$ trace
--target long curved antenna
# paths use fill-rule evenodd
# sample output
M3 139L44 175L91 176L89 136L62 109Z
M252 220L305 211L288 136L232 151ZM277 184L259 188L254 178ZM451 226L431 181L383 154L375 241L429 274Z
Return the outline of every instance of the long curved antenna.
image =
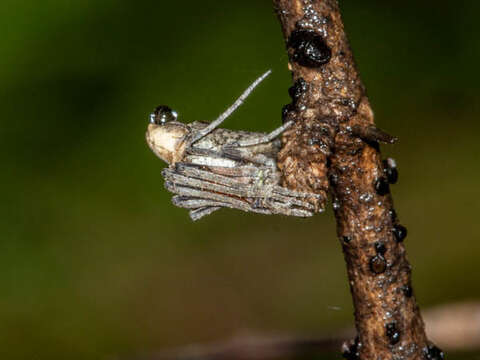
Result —
M257 145L269 142L276 138L277 137L295 123L293 122L295 121L290 120L278 128L260 138L256 138L248 140L243 141L239 141L238 143L234 144L239 147L245 147Z
M232 105L215 120L206 127L200 130L190 139L189 143L192 144L199 140L210 133L217 127L237 109L245 100L251 93L271 72L271 70L269 70L254 81L240 96Z

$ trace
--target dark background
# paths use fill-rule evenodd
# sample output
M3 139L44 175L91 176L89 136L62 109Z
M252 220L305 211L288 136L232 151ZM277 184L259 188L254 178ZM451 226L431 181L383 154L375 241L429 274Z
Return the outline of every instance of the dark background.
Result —
M0 209L0 359L96 359L225 338L246 330L319 335L352 325L352 307L341 250L335 235L335 223L331 211L308 220L247 214L225 209L193 224L185 211L172 206L160 174L164 164L152 154L143 141L149 114L157 104L167 104L177 110L182 121L212 120L232 102L252 80L271 67L273 74L224 125L231 128L267 132L280 124L281 106L289 102L287 88L291 85L281 32L270 1L171 1L55 0L34 1L2 0L0 7L0 146L2 202ZM478 24L480 1L407 1L343 0L341 4L347 32L380 127L400 137L398 144L382 148L384 154L397 158L401 181L392 189L399 217L409 231L406 244L413 267L414 286L421 308L480 297L479 156L479 74L480 46Z

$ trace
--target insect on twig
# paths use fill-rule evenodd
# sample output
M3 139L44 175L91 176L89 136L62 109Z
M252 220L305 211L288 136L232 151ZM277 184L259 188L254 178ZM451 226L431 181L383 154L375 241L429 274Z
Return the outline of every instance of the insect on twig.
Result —
M269 134L225 129L217 127L240 106L254 89L272 72L269 70L253 82L233 104L215 120L209 124L197 121L186 124L177 121L177 113L166 106L158 106L150 116L150 121L146 135L147 142L152 151L169 165L162 173L165 179L165 188L175 194L172 199L174 205L190 210L190 218L197 220L223 207L239 209L248 212L306 217L324 209L317 208L312 204L325 202L321 195L294 191L280 186L281 176L276 164L276 158L282 144L277 137L294 123L290 120Z

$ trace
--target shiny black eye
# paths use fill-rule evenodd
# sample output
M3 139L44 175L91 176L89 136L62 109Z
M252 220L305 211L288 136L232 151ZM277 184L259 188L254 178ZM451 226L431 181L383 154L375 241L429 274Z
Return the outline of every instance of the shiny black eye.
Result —
M169 107L164 105L159 105L161 106L156 107L153 113L150 114L150 123L154 124L161 125L165 124L166 122L175 121L177 118L177 112L173 110Z

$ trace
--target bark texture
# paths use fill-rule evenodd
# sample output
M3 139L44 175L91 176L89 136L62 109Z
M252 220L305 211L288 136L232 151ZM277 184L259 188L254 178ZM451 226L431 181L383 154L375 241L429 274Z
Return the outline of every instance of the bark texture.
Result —
M292 72L294 85L289 90L293 102L284 107L284 121L292 119L297 123L283 135L283 146L278 157L278 165L284 176L284 186L295 190L321 193L331 192L337 223L337 230L343 249L354 303L357 338L344 346L344 356L349 359L440 359L444 355L427 340L423 323L411 286L411 270L402 241L406 235L406 229L398 223L388 185L396 181L389 172L386 162L382 164L378 141L390 143L395 140L374 127L374 116L352 56L336 0L274 0L274 7L281 23L289 57L289 68Z

